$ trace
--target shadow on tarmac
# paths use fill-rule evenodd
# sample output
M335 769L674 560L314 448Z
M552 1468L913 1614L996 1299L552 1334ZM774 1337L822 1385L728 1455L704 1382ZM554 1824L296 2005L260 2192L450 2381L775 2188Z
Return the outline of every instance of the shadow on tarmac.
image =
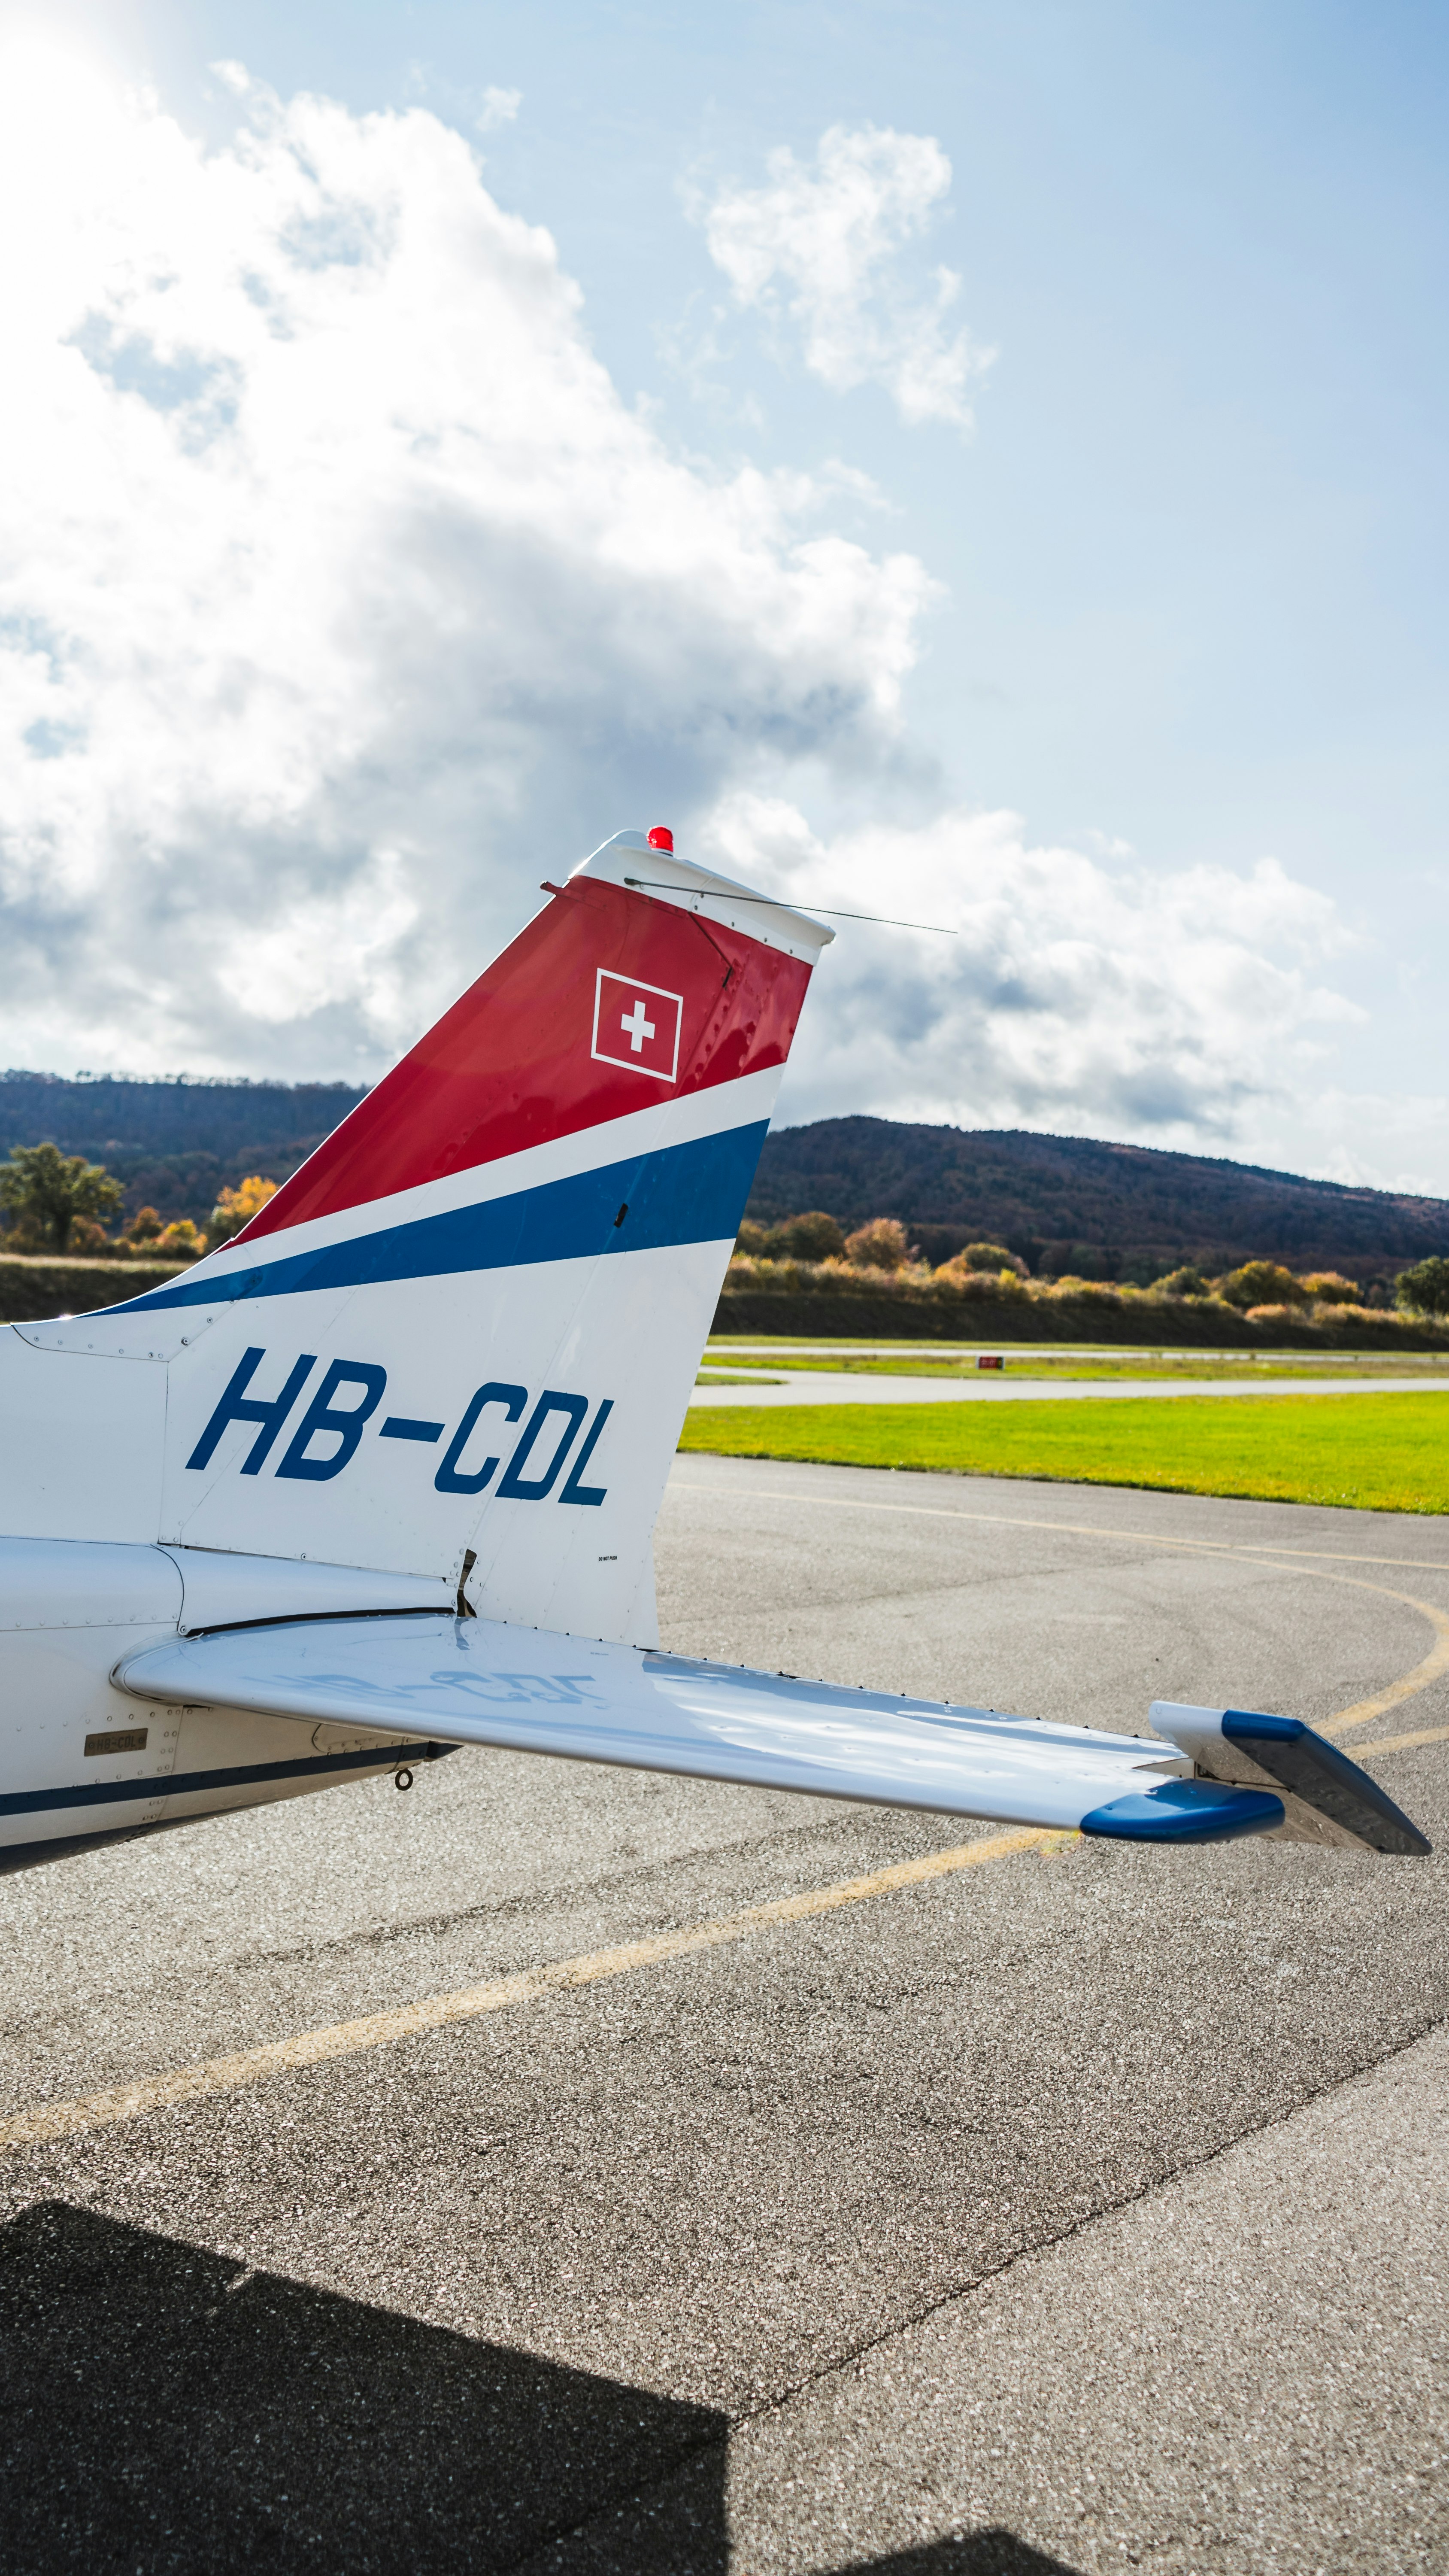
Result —
M838 2576L1075 2576L1075 2572L1054 2557L1048 2557L1001 2528L948 2538L901 2553L867 2562L857 2562L838 2572Z
M0 2560L11 2570L176 2571L257 2568L388 2576L457 2569L484 2576L524 2567L728 2576L725 2471L729 2421L723 2414L427 2325L54 2200L37 2204L0 2231ZM839 2576L1071 2576L1005 2532L983 2532L842 2570Z
M316 2570L510 2570L575 2525L703 2451L718 2452L716 2527L723 2532L724 2416L427 2325L57 2202L44 2202L0 2230L0 2561L12 2569L306 2568ZM722 2554L697 2557L702 2576L725 2563Z

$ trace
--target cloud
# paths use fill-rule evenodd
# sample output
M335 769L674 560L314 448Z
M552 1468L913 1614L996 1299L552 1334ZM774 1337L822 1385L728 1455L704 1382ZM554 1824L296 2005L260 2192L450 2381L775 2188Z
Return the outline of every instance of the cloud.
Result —
M478 129L483 132L490 132L516 120L522 103L522 92L515 88L504 88L490 85L484 90L482 107L475 121Z
M725 187L707 207L697 208L712 258L729 281L736 303L778 316L782 305L800 329L806 367L835 392L846 392L868 382L884 387L906 424L941 422L969 426L968 384L991 362L991 352L974 348L965 329L949 330L960 287L958 274L938 266L923 285L904 270L901 255L924 238L937 220L951 183L951 162L935 139L877 128L833 126L821 138L813 171L784 146L769 155L767 182L759 188Z
M877 494L849 471L717 473L674 448L601 367L551 238L492 199L467 140L423 108L359 117L320 97L283 102L230 66L236 137L208 152L146 95L125 93L84 58L12 47L0 63L0 327L12 397L0 417L0 930L7 965L1 1057L34 1067L374 1075L457 993L571 860L620 825L670 820L687 846L788 893L962 926L958 941L848 925L821 969L785 1105L793 1118L851 1110L1231 1146L1279 1132L1292 1108L1308 1153L1358 1150L1358 1137L1309 1130L1301 1104L1327 1093L1323 1061L1354 1015L1322 976L1342 936L1331 905L1275 867L1155 872L1104 834L1090 852L1031 847L1015 817L951 810L910 827L868 819L914 760L901 703L934 585L918 560L843 536ZM925 159L839 270L870 286L878 245L940 199L948 173L935 145L870 136L869 173L907 144ZM806 820L803 785L866 819L823 839ZM1394 1139L1395 1164L1419 1168L1434 1148L1415 1125ZM849 137L822 150L821 174L852 166Z
M14 1062L287 1071L377 1069L519 923L539 884L620 823L688 815L742 781L807 759L868 764L889 754L931 580L913 557L868 550L835 530L839 483L749 468L721 476L671 449L598 364L550 236L497 206L464 139L423 108L360 117L316 96L281 102L232 66L236 139L208 153L148 96L123 93L91 62L15 41L0 66L0 216L13 249L0 276L0 324L12 397L0 433L0 898L8 966L5 1053Z
M796 899L956 926L955 939L845 923L821 966L780 1107L786 1122L857 1112L985 1127L1016 1126L1226 1151L1245 1129L1260 1133L1313 1085L1333 1037L1364 1015L1318 978L1320 962L1348 944L1332 902L1265 859L1248 875L1204 865L1167 873L1110 866L1072 849L1029 846L1017 816L950 811L917 828L873 823L822 842L791 803L744 792L720 801L705 836L718 864L739 873L747 863L770 889Z
M1449 1175L1445 1168L1444 1138L1449 1131L1449 1098L1442 1094L1384 1093L1352 1090L1332 1081L1295 1103L1292 1168L1350 1186L1367 1186L1416 1196L1443 1197L1449 1193Z

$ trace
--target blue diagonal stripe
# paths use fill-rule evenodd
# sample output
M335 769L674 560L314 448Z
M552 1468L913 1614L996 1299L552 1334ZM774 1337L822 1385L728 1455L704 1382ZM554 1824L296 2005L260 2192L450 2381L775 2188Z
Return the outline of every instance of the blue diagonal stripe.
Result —
M738 1229L769 1123L762 1121L481 1203L369 1232L304 1253L259 1259L255 1267L179 1280L109 1311L137 1312L421 1278L730 1239Z
M274 1781L309 1778L364 1769L380 1769L437 1758L458 1748L448 1745L430 1744L414 1736L404 1740L379 1740L365 1750L176 1774L143 1776L0 1795L0 1816L60 1811L75 1808L158 1801L167 1798L235 1788L255 1788ZM5 1846L0 1845L0 1868L4 1865Z

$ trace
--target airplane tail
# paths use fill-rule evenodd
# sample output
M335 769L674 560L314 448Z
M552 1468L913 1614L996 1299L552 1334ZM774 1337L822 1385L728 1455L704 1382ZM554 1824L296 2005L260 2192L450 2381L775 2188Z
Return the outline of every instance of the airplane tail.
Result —
M673 855L668 834L620 833L575 869L526 929L233 1240L169 1285L102 1314L22 1330L35 1347L166 1362L166 1406L158 1525L134 1531L167 1544L444 1576L479 1614L624 1643L655 1643L651 1541L654 1518L811 972L829 929Z

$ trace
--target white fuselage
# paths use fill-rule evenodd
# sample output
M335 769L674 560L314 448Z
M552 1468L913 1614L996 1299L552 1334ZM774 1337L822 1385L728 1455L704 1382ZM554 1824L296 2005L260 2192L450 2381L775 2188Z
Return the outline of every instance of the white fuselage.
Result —
M380 1743L376 1734L214 1709L146 1702L117 1688L111 1674L122 1659L181 1634L265 1619L450 1606L445 1585L428 1579L117 1541L6 1536L0 1540L0 1869L44 1858L54 1846L145 1831L197 1817L301 1795L418 1760L420 1747Z

